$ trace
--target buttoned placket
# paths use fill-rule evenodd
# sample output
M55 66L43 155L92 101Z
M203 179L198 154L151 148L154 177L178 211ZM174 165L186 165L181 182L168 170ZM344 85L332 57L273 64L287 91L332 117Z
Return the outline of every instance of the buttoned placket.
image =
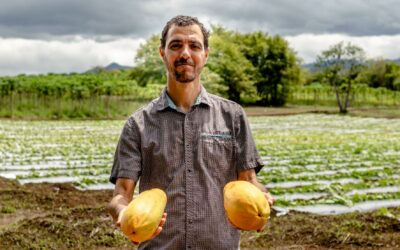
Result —
M186 249L191 249L193 245L192 239L194 238L193 231L194 207L193 193L194 195L193 184L194 179L193 176L194 173L193 168L193 131L191 117L191 111L185 115L184 124L184 131L185 151L184 158L186 174L185 176L186 190Z

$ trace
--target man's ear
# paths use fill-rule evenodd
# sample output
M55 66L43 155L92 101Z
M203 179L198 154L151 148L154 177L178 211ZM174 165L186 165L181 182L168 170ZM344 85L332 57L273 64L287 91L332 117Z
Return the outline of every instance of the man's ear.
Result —
M209 54L209 48L205 49L205 62L207 62Z
M164 48L160 47L159 48L159 54L162 60L164 61L164 58L165 52Z

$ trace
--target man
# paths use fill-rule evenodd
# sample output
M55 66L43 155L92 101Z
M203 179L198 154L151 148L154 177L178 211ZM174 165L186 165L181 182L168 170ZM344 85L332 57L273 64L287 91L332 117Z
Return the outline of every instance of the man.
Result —
M274 200L256 178L256 172L261 169L262 163L256 149L244 111L238 104L206 92L200 82L200 75L208 57L208 32L196 18L185 16L178 16L171 19L163 29L159 53L167 69L167 85L160 97L134 113L125 124L117 148L110 181L116 184L113 198L108 208L118 227L122 212L131 200L136 183L140 180L139 187L140 192L152 188L160 188L167 193L168 200L166 209L168 220L165 214L153 238L139 245L139 249L237 249L239 245L240 231L231 225L225 215L223 204L223 188L229 181L241 179L251 182L264 191L271 206Z

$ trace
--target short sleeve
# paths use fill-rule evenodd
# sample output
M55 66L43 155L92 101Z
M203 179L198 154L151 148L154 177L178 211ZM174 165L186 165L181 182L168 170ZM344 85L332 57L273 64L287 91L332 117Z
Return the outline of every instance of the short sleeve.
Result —
M133 179L136 183L140 177L141 171L141 162L142 160L140 142L140 135L138 127L134 121L128 120L124 126L117 145L114 157L113 165L109 181L115 184L118 178L124 178Z
M260 157L255 144L251 131L250 126L243 108L239 107L236 113L235 120L235 151L236 167L239 171L254 168L257 174L264 165Z

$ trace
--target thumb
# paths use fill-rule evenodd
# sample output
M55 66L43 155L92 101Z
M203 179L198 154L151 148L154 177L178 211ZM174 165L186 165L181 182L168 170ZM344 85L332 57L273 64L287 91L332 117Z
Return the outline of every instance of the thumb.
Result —
M121 223L122 217L124 212L126 208L125 206L125 208L121 209L118 215L118 216L117 220L115 224L119 229L121 225Z

